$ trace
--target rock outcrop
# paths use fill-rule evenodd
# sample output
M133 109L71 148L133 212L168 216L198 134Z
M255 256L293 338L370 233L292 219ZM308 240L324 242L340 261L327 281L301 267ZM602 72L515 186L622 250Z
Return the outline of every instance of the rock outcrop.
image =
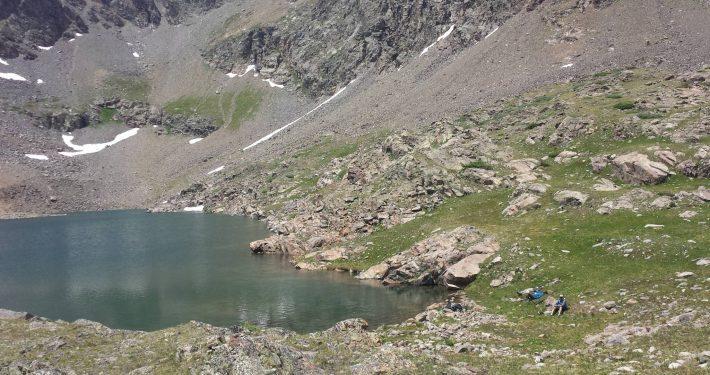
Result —
M637 152L633 152L625 155L618 156L611 161L611 164L614 169L614 175L626 183L637 184L657 184L665 182L669 175L669 169L665 164L649 160L648 156Z
M541 207L539 202L540 197L536 195L531 193L525 192L511 200L506 208L502 212L503 215L508 216L512 216L523 213L531 209L535 209Z
M273 235L265 239L251 242L249 246L252 252L256 254L278 254L299 255L305 252L302 246L294 239L288 236Z
M581 206L586 202L590 195L581 192L569 190L563 190L555 193L553 197L556 202L563 206Z
M362 273L360 277L365 278L369 277L382 279L384 284L389 285L399 284L422 285L443 285L453 288L462 288L469 284L480 271L479 265L498 250L499 246L493 238L483 236L475 227L463 226L450 231L437 234L416 244L409 249L390 258L384 262L374 266Z
M168 113L157 107L144 102L112 98L96 100L88 111L76 112L69 108L50 112L27 113L35 118L34 124L39 127L66 132L99 124L103 121L101 111L109 110L115 112L109 121L121 122L127 126L135 128L152 126L159 127L159 131L174 134L180 134L204 137L217 130L216 119L203 117L196 115L188 115Z

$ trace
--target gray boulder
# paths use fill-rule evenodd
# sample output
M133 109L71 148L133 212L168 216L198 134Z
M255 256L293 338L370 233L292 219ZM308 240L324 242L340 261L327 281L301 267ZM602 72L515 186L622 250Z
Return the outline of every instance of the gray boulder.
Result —
M442 232L417 243L407 250L390 258L385 261L387 270L383 280L383 284L390 285L398 284L429 285L436 284L459 288L469 284L478 272L478 265L499 249L499 245L493 238L483 236L476 228L469 226L462 226L447 232ZM376 269L370 268L365 274L378 275L385 269L384 265L378 265Z
M637 184L657 184L665 182L670 174L668 167L665 164L651 161L646 155L634 152L628 154L622 155L615 158L610 162L614 170L614 175L626 183Z
M531 209L535 209L540 207L540 203L538 202L540 198L539 196L529 193L524 193L509 202L509 204L502 212L503 215L508 216L513 216L522 213L526 212Z
M576 191L568 190L563 190L555 193L553 198L558 203L563 206L581 206L586 202L590 195Z

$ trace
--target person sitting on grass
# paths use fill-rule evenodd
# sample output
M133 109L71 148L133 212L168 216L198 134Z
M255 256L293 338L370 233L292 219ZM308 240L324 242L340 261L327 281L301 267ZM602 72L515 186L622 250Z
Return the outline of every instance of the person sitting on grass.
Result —
M568 304L566 300L563 295L560 295L556 302L555 303L554 308L551 315L555 315L556 312L558 316L561 316L563 312L567 311L568 309Z

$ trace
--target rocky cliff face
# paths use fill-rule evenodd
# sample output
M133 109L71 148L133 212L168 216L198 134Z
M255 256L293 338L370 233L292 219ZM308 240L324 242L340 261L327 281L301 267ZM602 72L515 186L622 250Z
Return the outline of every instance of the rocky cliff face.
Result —
M28 59L35 58L36 46L50 46L63 36L69 36L76 32L88 32L88 27L79 15L78 10L85 6L84 0L70 0L66 1L54 0L10 0L0 2L0 56L7 58L14 58L21 55Z
M164 20L172 24L181 23L189 14L214 8L223 4L223 0L106 0L100 1L68 0L3 0L0 4L0 56L4 58L15 58L21 56L27 59L35 59L37 46L51 46L62 38L72 38L77 33L89 32L88 23L100 23L104 28L121 27L128 23L132 23L140 27L148 27L152 25L158 25Z
M468 46L483 38L507 19L523 9L534 9L526 0L446 0L434 2L411 0L394 2L383 0L349 1L320 0L312 4L297 8L275 25L256 27L241 34L217 42L214 47L204 52L205 58L214 66L225 71L239 71L253 64L258 72L278 83L295 86L314 96L332 92L355 77L358 71L371 68L378 71L401 66L406 60L418 56L425 48L444 36L454 48Z

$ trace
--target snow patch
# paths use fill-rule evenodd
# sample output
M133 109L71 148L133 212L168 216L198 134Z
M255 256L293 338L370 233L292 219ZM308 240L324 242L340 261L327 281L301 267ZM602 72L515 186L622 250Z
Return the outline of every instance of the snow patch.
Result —
M25 156L31 159L40 160L46 160L50 159L45 155L39 154L25 154Z
M274 82L270 79L264 79L263 81L267 82L270 86L271 87L284 88L284 85L278 84Z
M133 57L138 58L141 56L136 52L134 52L132 53Z
M75 41L75 38L72 38L68 40L68 42L72 42Z
M26 81L27 80L23 77L15 73L0 73L0 78L10 80L22 81Z
M664 226L665 225L657 224L647 224L643 227L645 228L649 228L656 229L663 228Z
M116 144L121 141L133 136L138 133L139 128L133 128L129 130L119 134L110 142L94 144L77 145L72 142L75 136L69 135L62 135L62 139L66 145L76 151L72 152L58 152L62 155L70 157L87 154L95 153L103 150L106 148Z
M342 88L330 97L302 116L296 119L280 128L277 129L244 148L243 147L243 152L263 142L268 140L280 132L284 130L309 115L316 111L333 100L343 92L347 89L347 88L354 80L349 83L349 84Z
M36 46L41 50L49 50L53 48L53 46L46 47L42 46Z
M4 60L0 58L0 64L8 66L6 65L9 65L9 63Z
M225 74L230 78L233 78L237 76L238 74L230 72L230 73Z
M37 79L36 82L38 84L42 84L45 82L41 79Z
M204 205L197 205L199 206L186 207L182 210L184 211L189 212L203 212L204 208Z
M253 65L248 65L243 73L239 75L239 77L243 77L244 76L251 71L255 71L255 76L259 75L256 72L256 65L251 64Z
M75 33L76 38L77 37L80 37L84 35L80 33Z
M573 63L569 63L569 64L562 65L561 68L568 68L573 66L574 65Z
M492 35L497 31L498 31L499 27L497 27L494 29L487 35L486 36L484 39L486 39Z
M207 175L209 175L220 172L220 171L224 170L225 166L221 166L219 167L214 169L208 172Z
M204 139L202 138L195 138L190 140L189 139L188 143L191 144L191 145L201 141L202 140Z
M438 37L436 41L435 41L431 44L423 49L420 54L419 56L421 56L427 53L429 49L439 42L447 38L455 28L455 24L454 24L450 26L450 27L446 32Z

